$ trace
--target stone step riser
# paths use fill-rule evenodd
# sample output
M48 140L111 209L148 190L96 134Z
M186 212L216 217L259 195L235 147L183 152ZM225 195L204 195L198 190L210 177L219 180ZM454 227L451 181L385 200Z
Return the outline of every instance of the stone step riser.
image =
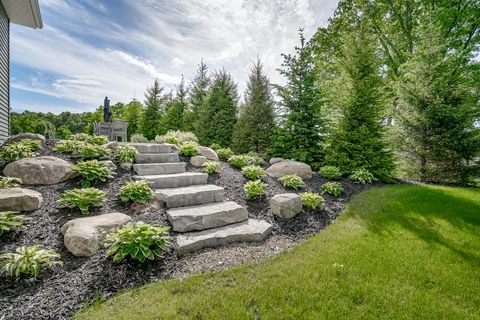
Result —
M178 163L169 163L147 164L134 164L133 167L134 171L139 175L152 175L171 174L182 173L186 172L185 166L187 166L183 161Z
M169 153L159 153L149 154L141 153L136 156L135 161L135 162L139 164L154 163L172 163L179 162L180 160L178 155L177 154Z
M233 202L222 202L224 203L219 203L183 208L172 209L167 211L167 216L172 226L172 230L178 232L183 232L196 231L215 228L227 225L244 221L248 219L248 213L245 208Z
M167 208L173 208L191 206L213 203L218 202L222 202L224 198L224 192L223 188L217 188L209 190L208 189L175 194L169 193L168 189L155 190L158 201L159 200L166 203ZM163 190L167 190L167 191L162 191Z
M187 172L189 173L167 175L147 176L139 176L135 177L136 180L140 180L144 179L151 182L151 187L155 189L168 188L173 188L184 187L194 185L200 185L207 184L208 178L208 174L197 173L193 173Z
M139 152L139 153L152 154L156 153L159 154L167 154L172 152L171 146L162 144L148 144L134 143L130 145L136 148Z
M252 219L247 220L247 221L213 229L186 234L182 234L177 237L177 251L180 256L188 253L197 251L205 248L222 246L234 242L256 242L263 241L272 231L272 225L265 221Z

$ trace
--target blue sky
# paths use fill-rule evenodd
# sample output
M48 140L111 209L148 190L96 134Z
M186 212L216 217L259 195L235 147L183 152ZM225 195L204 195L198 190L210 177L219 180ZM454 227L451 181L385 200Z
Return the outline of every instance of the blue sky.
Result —
M39 0L44 24L44 29L34 30L14 25L11 28L11 106L14 111L26 110L59 113L63 111L81 112L94 110L103 101L103 96L109 96L113 103L120 101L127 102L133 97L142 100L145 89L157 77L166 88L171 89L179 82L183 73L187 81L192 78L199 62L203 57L210 70L226 68L238 83L240 94L244 90L249 70L257 57L261 59L272 82L281 84L283 80L275 69L279 67L282 60L280 54L292 52L298 42L297 29L304 26L308 38L319 27L325 25L329 16L333 14L337 0L179 0L162 1L144 0L127 1L119 0Z

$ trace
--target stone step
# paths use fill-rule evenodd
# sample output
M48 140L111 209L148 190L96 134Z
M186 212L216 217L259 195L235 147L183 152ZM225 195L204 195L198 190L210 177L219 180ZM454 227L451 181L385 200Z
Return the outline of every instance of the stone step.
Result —
M181 162L176 163L162 163L140 164L134 164L133 167L134 171L139 175L145 176L148 175L175 174L173 173L183 173L186 171L185 167L187 163Z
M272 231L272 225L265 221L253 219L248 219L246 221L221 227L198 232L194 232L186 234L182 234L177 237L178 253L180 255L200 250L209 247L216 247L235 242L256 242L264 240Z
M141 153L136 156L135 161L135 162L139 164L150 163L172 163L179 162L180 160L178 154L172 153Z
M173 231L180 232L195 231L215 228L247 220L248 218L248 212L244 207L234 202L223 202L187 207L171 209L167 211L167 216L172 226Z
M139 180L145 179L151 182L151 187L155 189L166 188L175 188L189 186L194 185L198 185L207 184L208 176L207 174L194 172L187 172L183 173L158 175L135 176L134 179Z
M163 144L143 143L130 143L130 145L136 148L139 152L140 153L152 154L153 153L171 153L172 151L171 147L172 146Z
M197 185L193 186L174 188L155 189L157 199L166 203L167 208L172 208L205 204L217 202L222 202L224 197L224 188L214 185Z

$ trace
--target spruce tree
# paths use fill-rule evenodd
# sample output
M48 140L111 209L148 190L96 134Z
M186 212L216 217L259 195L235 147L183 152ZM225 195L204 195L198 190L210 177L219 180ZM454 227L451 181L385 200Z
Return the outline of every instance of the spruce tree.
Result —
M154 139L157 134L159 134L160 129L159 127L162 114L161 111L162 97L162 93L164 89L159 83L158 79L155 79L154 84L150 87L148 87L145 96L145 102L146 107L145 111L143 115L142 124L142 132L145 137L150 140Z
M361 21L353 33L345 33L342 38L343 42L339 56L335 58L334 62L338 75L332 82L332 95L330 103L335 110L339 118L329 139L329 146L327 150L327 162L339 167L343 173L348 174L357 169L364 168L383 181L391 181L393 174L393 156L387 148L385 140L383 139L384 129L382 122L385 111L385 105L382 96L382 79L380 75L380 62L375 51L375 43L367 33Z
M176 95L171 101L168 105L166 109L166 113L162 120L161 125L163 131L178 130L184 130L184 116L187 106L186 95L187 97L187 90L185 87L184 79L182 75L182 79L176 90Z
M198 67L197 72L189 87L189 109L185 112L184 123L184 129L187 131L191 131L197 134L200 123L200 115L204 110L207 95L210 82L210 78L208 74L208 69L206 65L203 60L202 60Z
M134 100L134 101L129 102L126 106L125 111L125 120L127 121L128 125L127 131L128 137L129 139L132 134L139 133L141 132L141 122L143 118L143 108L140 102Z
M197 134L200 143L204 145L209 145L217 143L223 146L230 146L232 139L233 130L236 120L238 96L237 90L237 86L233 81L232 77L224 70L214 73L209 92L206 99L204 109L199 114L199 124Z
M287 158L305 162L317 168L324 159L324 149L323 145L325 134L325 122L322 116L322 95L316 85L316 77L312 52L307 45L302 29L299 30L300 40L300 46L295 47L295 55L288 55L282 54L284 61L282 65L283 69L279 69L279 72L286 77L287 82L285 86L277 86L278 91L281 98L281 104L286 114L286 118L277 133L274 154L280 156Z
M263 72L263 67L261 62L257 61L251 71L245 94L245 102L240 111L239 117L235 126L232 145L235 152L240 153L246 153L250 151L254 151L265 156L270 149L272 141L274 128L274 111L273 113L274 102L272 97L269 79Z

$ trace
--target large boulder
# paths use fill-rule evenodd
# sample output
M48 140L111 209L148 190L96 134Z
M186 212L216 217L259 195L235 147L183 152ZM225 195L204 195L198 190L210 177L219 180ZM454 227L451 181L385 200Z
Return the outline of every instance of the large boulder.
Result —
M200 167L209 160L204 156L193 156L192 158L191 156L190 162L193 166Z
M286 161L282 158L278 157L274 157L269 160L269 164L271 165L284 161Z
M9 143L13 142L17 142L25 139L36 140L41 141L42 143L46 140L45 136L41 135L42 134L25 133L22 133L18 134L9 138L8 141Z
M69 162L59 158L51 156L41 156L43 157L26 158L10 163L4 168L3 172L5 176L21 178L23 183L27 185L50 185L60 183L79 175L69 167L73 164Z
M214 161L219 161L219 159L217 153L212 149L208 147L206 147L200 146L199 148L201 155L205 157L209 160Z
M276 195L270 199L270 203L271 209L273 214L279 217L286 219L292 218L302 211L302 207L303 203L299 195L294 193L288 193Z
M105 144L102 146L112 151L115 151L116 149L119 145L119 143L115 141L110 141Z
M311 179L313 174L312 170L310 166L304 163L295 161L282 161L272 165L266 170L267 174L273 177L278 178L282 177L286 175L291 175L296 174L303 179Z
M64 244L71 253L76 256L91 256L103 246L106 234L107 234L132 221L130 216L117 212L112 213L104 214L97 216L77 218L69 221L62 226L61 232L64 236Z
M0 189L0 211L31 211L39 209L43 203L43 199L42 194L36 191L28 189L20 188L9 188L7 189Z

